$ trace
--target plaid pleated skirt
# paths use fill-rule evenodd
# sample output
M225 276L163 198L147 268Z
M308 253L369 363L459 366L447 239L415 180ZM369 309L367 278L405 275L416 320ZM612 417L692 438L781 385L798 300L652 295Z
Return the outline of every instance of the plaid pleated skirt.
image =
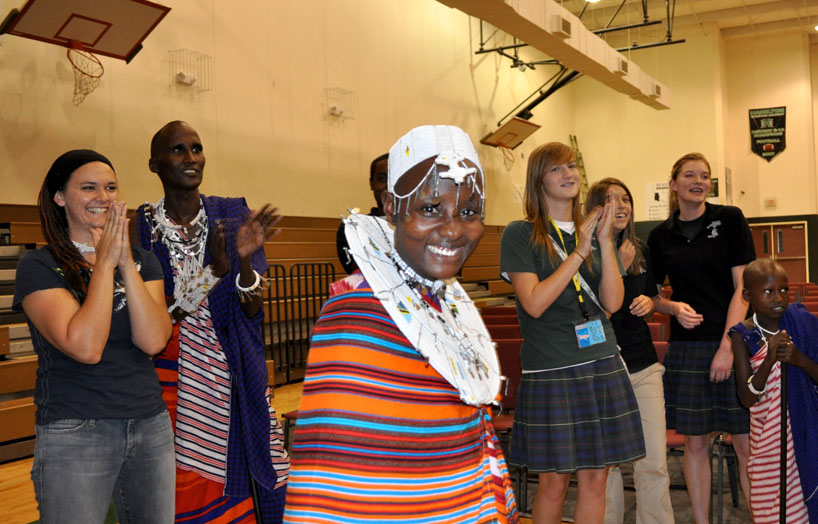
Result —
M671 341L664 362L666 369L664 381L667 427L685 435L706 435L714 431L723 431L733 434L745 434L749 432L749 410L741 405L737 395L735 373L731 372L730 378L722 382L710 382L710 367L720 341Z
M516 405L509 462L516 466L525 466L532 472L547 472L568 473L583 469L597 469L616 464L629 462L645 456L645 448L640 416L627 371L619 355L574 367L523 374Z

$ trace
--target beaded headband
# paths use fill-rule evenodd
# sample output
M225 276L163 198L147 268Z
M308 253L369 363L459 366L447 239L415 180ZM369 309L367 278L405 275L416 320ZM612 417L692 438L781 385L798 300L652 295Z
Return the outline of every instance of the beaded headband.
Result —
M425 185L428 178L432 175L436 191L440 178L452 180L458 187L458 199L461 185L465 182L479 195L481 202L481 217L484 212L484 174L476 151L468 134L456 126L440 125L427 125L414 128L396 142L390 150L388 164L388 191L396 197L396 211L400 210L401 202L409 198ZM404 194L397 194L395 188L398 182L410 169L431 158L435 159L429 170L416 186ZM446 166L448 170L439 170L437 166ZM467 159L472 165L466 164Z

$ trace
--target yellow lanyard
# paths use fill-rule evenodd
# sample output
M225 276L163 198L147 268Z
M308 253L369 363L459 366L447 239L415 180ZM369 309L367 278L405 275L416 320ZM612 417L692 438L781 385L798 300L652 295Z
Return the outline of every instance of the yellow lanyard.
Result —
M573 277L573 281L583 313L587 316L587 313L585 312L584 301L581 289L579 273L578 269ZM564 242L563 236L561 231L554 221L550 216L548 221L550 221L558 236L564 252L566 253L566 260L568 255L566 246Z

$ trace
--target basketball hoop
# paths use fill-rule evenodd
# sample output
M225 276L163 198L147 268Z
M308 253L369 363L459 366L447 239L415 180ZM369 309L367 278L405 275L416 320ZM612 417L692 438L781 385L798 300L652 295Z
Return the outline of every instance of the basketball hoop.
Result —
M86 96L96 89L104 72L104 69L99 59L93 53L86 51L79 47L69 47L67 51L67 56L73 68L75 81L74 88L73 103L76 107L81 104Z

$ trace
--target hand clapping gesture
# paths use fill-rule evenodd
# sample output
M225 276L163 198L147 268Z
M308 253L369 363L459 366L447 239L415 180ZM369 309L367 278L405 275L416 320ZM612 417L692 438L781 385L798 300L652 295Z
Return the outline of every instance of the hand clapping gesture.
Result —
M264 242L274 237L280 230L273 227L280 221L281 216L277 214L278 210L270 204L266 204L259 210L252 210L244 222L241 226L236 234L236 245L239 257L242 259L250 258L259 249L263 246Z
M94 266L109 265L110 268L123 267L129 262L133 262L132 254L130 248L127 224L128 220L126 216L127 208L124 202L113 202L108 210L106 222L102 228L91 228L95 253Z
M210 255L211 265L211 269L214 276L220 278L227 274L229 270L229 264L227 260L225 236L224 231L224 225L221 220L217 219L213 230L211 231L208 243L208 250Z
M583 258L587 259L591 252L592 246L591 248L593 234L596 229L599 222L602 211L602 208L598 207L586 216L579 228L579 236L578 243L575 249Z
M598 241L601 245L607 242L612 242L612 230L614 219L614 214L611 203L612 198L610 189L604 207L600 208L598 215L598 223L596 232Z
M622 266L627 269L631 266L635 257L636 252L636 248L630 240L626 238L622 243L618 250L619 257L622 263Z

